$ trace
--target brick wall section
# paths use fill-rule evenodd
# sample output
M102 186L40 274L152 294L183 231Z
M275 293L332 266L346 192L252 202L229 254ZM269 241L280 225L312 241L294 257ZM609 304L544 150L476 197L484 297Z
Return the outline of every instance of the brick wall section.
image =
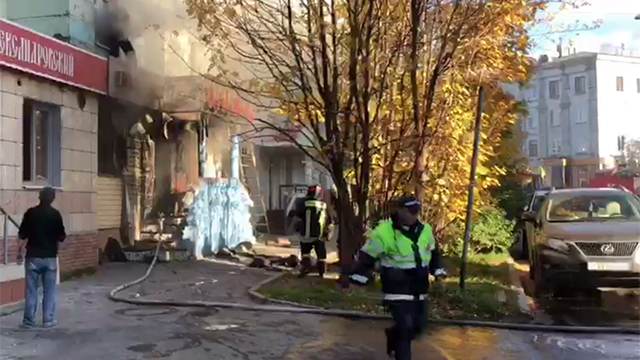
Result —
M24 299L25 285L24 279L18 279L5 282L0 282L0 305L12 304L20 301Z
M13 264L16 260L18 244L16 240L16 238L8 238L7 244L8 246L8 262ZM3 258L0 258L0 263L4 262L3 256L4 258L4 243L0 237L0 256Z
M63 243L59 245L59 257L61 273L65 273L83 269L87 269L96 268L98 264L98 249L100 245L98 240L97 233L88 233L86 234L71 234ZM10 263L16 263L18 244L17 238L13 237L8 239L8 258ZM4 254L4 244L0 240L0 254ZM0 263L4 260L0 258Z
M97 253L96 198L97 154L97 97L89 92L83 91L87 104L80 110L77 89L66 86L44 79L0 67L0 205L8 211L17 221L21 221L22 215L28 208L37 204L38 189L26 189L22 178L23 116L23 100L27 98L59 106L61 117L61 169L62 191L58 191L55 206L62 213L68 237L60 251L60 267L63 272L96 267L98 263ZM7 231L11 238L9 242L9 262L15 262L17 229L9 224ZM0 264L3 260L4 250L2 240L3 220L0 215Z
M97 250L98 246L97 242L96 233L87 233L89 234L74 235L70 236L61 247L59 252L59 256L61 271L62 274L85 269L96 268L98 263L98 254Z

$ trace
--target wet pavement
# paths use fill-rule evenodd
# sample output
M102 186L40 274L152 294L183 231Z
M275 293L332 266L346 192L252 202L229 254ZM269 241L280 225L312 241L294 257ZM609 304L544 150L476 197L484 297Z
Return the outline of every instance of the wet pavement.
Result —
M372 360L385 359L383 329L388 324L378 321L355 321L330 317L190 308L160 307L140 307L108 301L106 294L113 286L132 279L144 272L144 265L129 264L103 266L97 276L66 282L61 287L59 302L60 327L48 330L22 330L18 328L21 313L0 317L0 359L67 359L71 360L130 359L249 359L264 360L287 359ZM414 344L414 359L640 359L640 337L616 335L576 335L438 326ZM270 275L220 264L201 263L183 268L161 266L150 284L132 290L128 296L165 296L172 297L197 295L214 300L234 298L250 287L255 280ZM201 283L205 277L210 283Z
M529 299L530 306L535 318L535 322L560 325L640 327L640 289L599 289L591 291L569 292L560 292L553 296L535 297L533 281L528 277L528 264L524 262L519 262L517 267L519 271L518 276Z
M138 298L161 299L175 301L188 300L230 302L253 303L248 294L248 288L274 275L274 273L248 267L204 260L199 263L187 262L161 263L156 266L149 277L142 283L125 290L121 295L131 298ZM134 278L145 272L141 270Z

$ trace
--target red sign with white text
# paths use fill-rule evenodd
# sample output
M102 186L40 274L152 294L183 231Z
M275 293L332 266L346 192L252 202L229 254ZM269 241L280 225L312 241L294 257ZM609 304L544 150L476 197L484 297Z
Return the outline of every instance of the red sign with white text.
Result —
M255 112L252 105L241 98L231 90L217 86L210 86L207 93L207 103L209 107L217 110L221 110L240 117L248 121L253 122L255 118Z
M9 67L98 93L106 94L108 89L108 67L106 59L53 38L39 34L14 23L0 19L0 65Z

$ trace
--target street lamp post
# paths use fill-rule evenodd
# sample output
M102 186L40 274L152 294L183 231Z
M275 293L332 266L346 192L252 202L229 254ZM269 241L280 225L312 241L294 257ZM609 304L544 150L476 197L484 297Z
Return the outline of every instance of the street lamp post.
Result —
M478 89L474 129L474 140L470 176L468 188L468 197L465 224L465 230L463 242L463 251L461 260L459 284L460 289L464 290L467 270L467 261L471 237L473 218L474 195L477 181L477 168L479 159L481 135L482 115L484 107L484 89L481 84Z

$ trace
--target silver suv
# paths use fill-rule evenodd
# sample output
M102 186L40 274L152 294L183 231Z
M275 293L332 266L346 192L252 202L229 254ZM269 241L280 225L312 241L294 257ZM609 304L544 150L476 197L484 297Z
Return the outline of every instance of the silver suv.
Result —
M538 214L527 213L526 220L534 226L533 236L527 238L530 260L530 276L534 279L537 291L556 290L569 287L589 288L604 287L640 287L640 201L632 194L618 189L567 189L550 191Z

